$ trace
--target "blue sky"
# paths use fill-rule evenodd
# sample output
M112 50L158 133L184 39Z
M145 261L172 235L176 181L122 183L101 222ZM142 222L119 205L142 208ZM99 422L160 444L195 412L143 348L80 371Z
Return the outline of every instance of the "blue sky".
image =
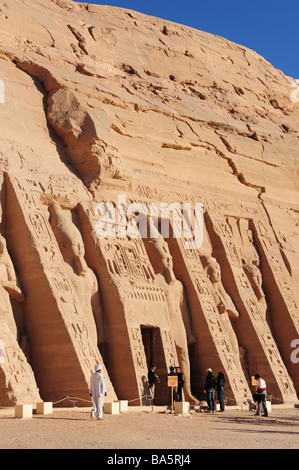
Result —
M256 51L274 66L295 79L299 79L299 0L210 0L149 0L145 1L139 0L91 0L83 2L90 3L116 6L133 10L168 20L221 36Z

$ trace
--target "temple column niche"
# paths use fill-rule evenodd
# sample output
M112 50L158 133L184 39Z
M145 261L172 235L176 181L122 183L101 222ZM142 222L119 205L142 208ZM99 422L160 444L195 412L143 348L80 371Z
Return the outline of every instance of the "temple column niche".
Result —
M291 344L293 340L299 337L299 308L297 282L290 274L286 266L274 234L272 228L266 225L266 221L254 219L250 221L250 226L253 236L253 241L259 253L261 270L263 277L263 288L267 301L269 314L268 316L272 333L282 358L295 387L297 394L299 394L299 372L298 363L291 361Z
M18 404L30 404L34 405L40 398L39 392L31 366L26 356L19 343L21 339L15 319L11 302L13 301L24 304L25 298L18 285L15 271L11 259L7 250L6 241L4 237L0 234L0 329L1 349L0 372L0 406L12 406Z
M50 225L48 207L41 203L43 192L40 184L20 173L6 177L7 200L6 217L6 228L10 251L13 255L13 261L25 293L26 329L31 350L31 362L42 400L56 402L71 395L89 401L89 380L95 363L102 362L102 358L90 329L88 320L76 291L68 276L65 263ZM108 397L115 399L117 398L103 363L103 368L106 378ZM66 400L62 406L70 405ZM82 400L79 405L85 404Z
M232 322L238 318L239 318L239 313L236 309L231 299L224 289L221 279L221 275L220 266L216 259L210 256L201 257L204 261L204 267L211 284L211 291L219 312L219 320L227 338L230 342L233 351L236 358L239 358L239 346L238 341Z
M295 402L297 398L293 382L283 361L266 318L265 311L265 304L259 291L253 289L252 282L248 277L248 268L242 259L242 249L248 249L248 238L245 242L244 232L239 230L240 225L236 224L236 217L225 216L220 213L207 212L206 217L207 227L213 248L213 254L221 266L222 276L226 291L229 293L240 315L235 325L239 342L245 350L251 376L256 373L263 374L267 382L269 394L273 395L273 400L289 402Z
M209 242L208 235L205 230L204 237L204 246L199 249L186 249L183 239L169 239L169 245L173 260L176 277L184 283L190 314L190 319L195 340L189 347L189 352L191 371L191 379L192 389L198 398L205 399L203 392L207 368L212 368L214 373L223 372L226 378L226 396L230 405L237 404L248 404L252 399L252 395L250 385L247 380L248 374L244 375L239 350L235 333L228 317L228 311L232 312L235 317L239 314L220 283L221 277L219 266L211 256L211 246ZM228 318L223 317L224 312Z
M63 210L58 203L49 206L50 218L50 223L52 228L65 263L65 267L68 277L72 283L77 294L88 323L95 344L101 344L104 340L104 328L102 318L102 313L99 289L97 279L94 273L88 266L85 260L85 247L79 230L72 220L72 214L70 210Z

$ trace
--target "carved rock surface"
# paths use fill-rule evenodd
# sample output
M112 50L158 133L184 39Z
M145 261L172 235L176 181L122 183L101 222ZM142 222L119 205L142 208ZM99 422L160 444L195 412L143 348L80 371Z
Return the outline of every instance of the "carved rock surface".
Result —
M0 3L0 78L5 86L5 101L0 103L0 229L1 263L0 290L0 407L43 400L67 406L66 397L77 397L80 407L89 402L89 378L95 363L102 362L109 400L126 399L131 404L150 404L147 377L149 365L154 361L160 381L156 386L155 404L166 404L169 396L165 380L170 365L180 366L185 376L185 399L195 404L202 399L207 367L225 373L227 405L250 403L253 390L251 378L256 372L265 378L273 403L295 403L299 389L298 349L299 337L298 285L299 277L299 223L298 214L299 108L292 86L292 80L251 50L220 37L125 9L74 3L69 0L12 0ZM187 247L183 237L166 236L161 227L155 238L148 231L143 238L134 237L134 226L126 209L134 202L149 216L153 204L188 204L194 212L196 203L203 203L203 244L194 248ZM115 215L115 236L99 237L100 203L109 203L106 221ZM165 222L165 215L159 212L158 219Z

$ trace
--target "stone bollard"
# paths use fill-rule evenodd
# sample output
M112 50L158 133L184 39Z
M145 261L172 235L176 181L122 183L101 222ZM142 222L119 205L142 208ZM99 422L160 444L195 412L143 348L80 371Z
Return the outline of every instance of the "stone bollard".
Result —
M188 402L175 402L175 412L178 413L189 413L190 411L190 403Z
M119 408L120 410L119 403L120 402L106 402L108 403L104 403L104 413L111 414L119 414Z
M53 410L53 403L51 402L40 402L36 404L36 414L42 414L46 415L48 414L52 414Z
M128 401L126 400L120 400L118 401L119 405L119 412L127 412L128 410Z
M24 405L15 405L15 417L18 418L32 418L33 409L32 405L22 404Z

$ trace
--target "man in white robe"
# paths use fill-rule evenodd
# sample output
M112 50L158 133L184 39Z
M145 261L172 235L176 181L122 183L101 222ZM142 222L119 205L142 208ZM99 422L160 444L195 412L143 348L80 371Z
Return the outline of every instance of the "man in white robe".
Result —
M91 413L91 417L97 417L97 419L103 419L103 407L104 395L107 395L104 377L101 373L102 365L96 363L95 368L95 372L91 375L90 380L90 395L92 396L93 404L93 409Z

